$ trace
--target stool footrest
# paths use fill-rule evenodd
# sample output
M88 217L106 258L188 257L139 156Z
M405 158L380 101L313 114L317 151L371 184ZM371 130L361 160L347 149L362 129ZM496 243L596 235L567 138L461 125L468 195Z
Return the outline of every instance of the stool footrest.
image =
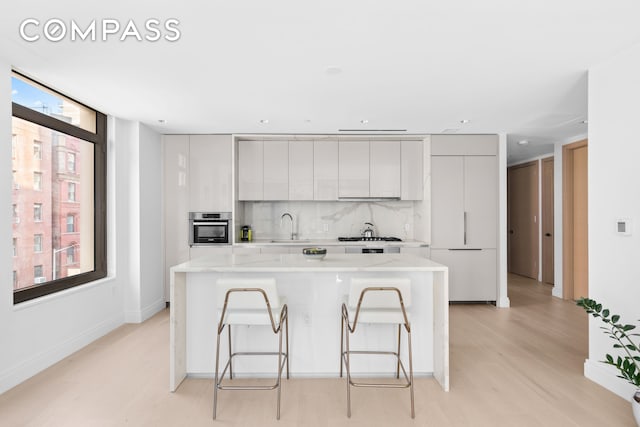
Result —
M348 380L350 385L356 387L370 387L393 388L409 388L412 384L406 371L403 363L396 352L388 351L373 351L351 350L342 352L342 357L345 365L348 367L349 363L347 359L347 353L352 354L363 354L386 355L392 355L396 357L404 377L405 382L400 384L388 383L381 383L357 382L353 381L350 374ZM348 374L351 369L347 369Z

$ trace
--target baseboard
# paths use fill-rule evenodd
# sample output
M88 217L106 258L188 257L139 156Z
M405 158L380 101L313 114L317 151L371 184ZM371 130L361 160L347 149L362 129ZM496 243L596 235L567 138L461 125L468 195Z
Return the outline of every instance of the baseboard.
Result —
M123 319L122 315L115 315L77 336L58 343L54 346L24 360L0 373L0 394L5 392L77 351L99 338L112 331L123 324Z
M584 365L584 374L587 378L626 400L631 400L636 388L624 380L617 377L617 370L611 366L598 361L594 361L590 359L586 359Z
M166 303L164 300L164 296L146 307L140 310L128 311L125 312L125 323L141 323L148 319L157 313L165 309Z
M510 306L510 299L506 296L502 297L501 296L497 302L497 307L500 308L509 308Z

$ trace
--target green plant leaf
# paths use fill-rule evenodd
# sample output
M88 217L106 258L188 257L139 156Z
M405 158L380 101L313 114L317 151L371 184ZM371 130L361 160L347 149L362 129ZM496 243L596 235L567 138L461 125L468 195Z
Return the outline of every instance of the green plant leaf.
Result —
M619 321L620 317L620 316L616 314L612 316L611 315L611 320L613 323L617 323Z
M636 328L636 326L631 324L626 324L628 325L624 325L622 328L625 332L628 331L632 330Z
M610 312L609 309L605 309L602 311L602 315L605 317L608 317Z

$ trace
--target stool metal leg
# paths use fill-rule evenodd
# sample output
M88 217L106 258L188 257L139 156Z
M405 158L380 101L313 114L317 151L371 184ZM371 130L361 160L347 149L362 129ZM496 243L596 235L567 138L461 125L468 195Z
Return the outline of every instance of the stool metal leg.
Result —
M229 363L229 378L233 380L232 365L232 356L231 337L231 325L227 325L228 331L228 343Z
M280 418L280 411L281 389L282 363L282 329L281 327L278 335L279 339L278 363L278 371L277 400L277 420L281 419Z
M219 359L220 337L221 332L219 329L217 332L216 356L215 366L214 385L214 394L213 415L213 419L216 419L217 400L218 388L219 366Z
M346 337L346 361L345 359L346 370L347 382L346 380L347 388L347 415L350 419L351 415L351 410L350 387L351 382L350 369L350 346L349 333L347 330ZM347 324L348 326L348 321Z
M398 338L397 359L396 374L396 378L399 379L400 367L400 359L401 339L401 324L398 324Z
M289 330L288 323L289 325L288 318L288 312L287 315L285 319L286 321L285 327L286 337L286 365L287 379L291 378L290 377L289 370L289 358L290 360L289 353Z
M412 356L411 333L408 329L408 340L409 362L410 387L411 409L411 417L415 419L414 398L414 384L413 375Z
M340 352L340 377L344 376L343 375L343 367L344 359L343 361L344 353L344 328L345 330L344 322L344 318L345 317L341 316L341 331Z

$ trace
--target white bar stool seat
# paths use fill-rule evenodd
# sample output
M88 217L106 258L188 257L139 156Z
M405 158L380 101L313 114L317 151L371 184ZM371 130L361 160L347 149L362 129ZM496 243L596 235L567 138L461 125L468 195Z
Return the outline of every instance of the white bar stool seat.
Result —
M345 296L342 306L341 351L340 377L345 366L347 375L347 416L351 417L350 387L410 388L411 417L415 419L411 338L411 327L407 310L411 304L411 281L407 278L351 278L349 295ZM353 381L351 374L351 354L392 355L396 357L396 378L400 377L401 370L405 381L401 383L382 383L360 382ZM397 352L369 350L351 350L349 336L355 333L358 323L383 324L398 324ZM408 341L409 374L405 369L400 357L401 331L403 327L407 333Z
M218 390L270 390L277 389L277 419L280 418L281 379L283 369L286 365L286 377L289 378L289 366L288 309L285 298L278 296L275 278L248 279L217 279L216 288L218 300L218 319L214 387L213 419L216 419ZM233 379L232 361L235 356L267 356L278 356L277 377L275 384L267 385L248 385L244 386L228 385L221 385L228 369L229 379ZM277 352L263 352L259 351L245 352L232 352L231 343L231 325L266 325L271 326L272 332L278 336L279 347ZM228 347L229 353L228 360L221 374L219 374L220 344L220 337L226 325L228 329ZM283 325L285 330L286 348L283 352Z

